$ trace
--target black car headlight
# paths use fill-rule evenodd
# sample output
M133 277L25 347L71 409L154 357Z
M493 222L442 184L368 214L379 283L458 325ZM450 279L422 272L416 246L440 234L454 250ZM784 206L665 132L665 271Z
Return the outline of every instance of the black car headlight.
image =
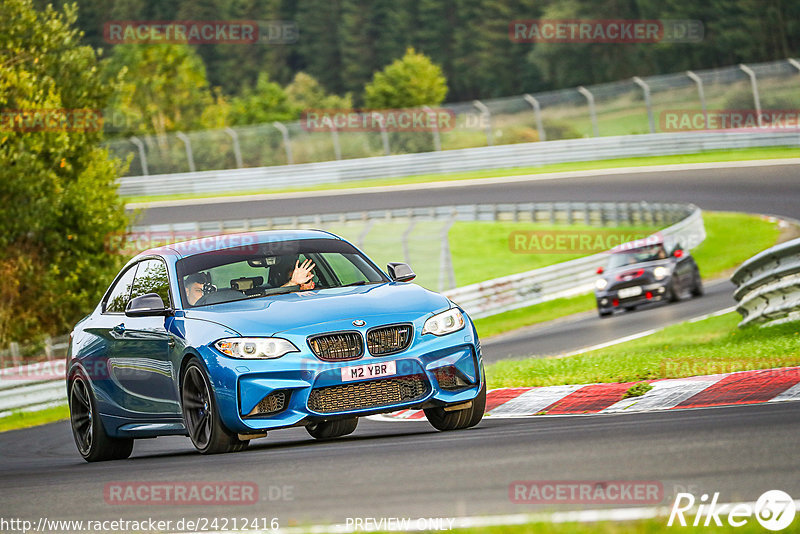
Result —
M296 346L289 341L281 338L228 338L217 341L214 345L219 351L226 355L234 358L249 359L272 359L279 358L288 353L293 352L299 352Z

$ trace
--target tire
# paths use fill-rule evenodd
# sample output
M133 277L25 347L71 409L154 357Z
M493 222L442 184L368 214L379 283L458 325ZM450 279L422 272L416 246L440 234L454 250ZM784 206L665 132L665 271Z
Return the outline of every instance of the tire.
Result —
M702 280L699 274L699 271L695 271L694 283L692 288L691 295L696 298L704 295L704 289L703 285Z
M423 410L431 425L438 430L443 431L458 430L472 427L476 425L481 421L485 411L486 399L486 384L484 382L477 396L473 399L471 408L455 411L445 411L444 407L427 408Z
M668 293L667 300L670 302L679 302L681 294L681 289L674 277L668 288Z
M613 311L609 310L606 311L598 309L598 314L600 318L605 318L611 316L613 313Z
M307 432L314 438L318 440L324 440L336 438L350 434L355 431L358 423L358 417L353 418L313 423L306 426Z
M69 397L70 421L76 445L81 456L88 462L92 462L124 459L130 457L135 440L127 438L111 438L105 431L100 417L97 412L95 399L88 382L83 376L78 375L71 380L69 387Z
M636 310L637 306L627 306L623 309L627 312L631 312Z
M218 407L207 376L203 368L196 360L191 360L184 370L181 383L181 400L184 423L194 446L201 454L214 454L240 451L247 447L250 441L243 441L226 429L222 423L218 411Z

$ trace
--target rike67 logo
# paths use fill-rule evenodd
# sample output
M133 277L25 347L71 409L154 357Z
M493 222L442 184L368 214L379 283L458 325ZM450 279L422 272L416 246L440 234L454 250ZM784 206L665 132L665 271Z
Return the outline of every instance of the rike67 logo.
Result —
M755 503L718 504L719 492L714 493L710 501L708 494L703 494L700 499L695 512L696 498L692 493L678 493L672 508L667 525L671 527L676 523L681 526L687 526L687 519L683 516L694 514L693 526L722 526L725 521L732 527L741 527L748 523L754 516L757 522L764 528L771 531L780 531L791 525L794 519L796 511L796 503L787 493L779 490L769 490L762 494Z

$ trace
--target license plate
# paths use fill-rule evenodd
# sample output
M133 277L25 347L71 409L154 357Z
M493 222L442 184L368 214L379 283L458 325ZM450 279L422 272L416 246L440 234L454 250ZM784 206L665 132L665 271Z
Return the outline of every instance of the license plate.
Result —
M370 364L341 368L341 377L342 381L349 381L391 376L396 374L396 361L390 361L390 362Z
M627 298L637 296L642 293L642 288L638 286L633 287L625 288L618 290L618 298Z

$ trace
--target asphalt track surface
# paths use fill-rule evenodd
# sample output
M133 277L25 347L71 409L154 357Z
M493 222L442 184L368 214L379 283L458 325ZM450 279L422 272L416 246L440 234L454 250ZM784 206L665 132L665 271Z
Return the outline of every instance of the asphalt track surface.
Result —
M359 193L355 192L325 196L303 196L265 200L227 202L155 208L147 209L137 221L142 224L154 224L332 213L378 209L485 203L509 203L564 201L610 201L689 202L709 210L754 212L800 218L800 164L774 166L647 172L548 180L535 180L502 184L465 185L453 180L440 187L417 190L397 189L384 192Z
M720 491L720 502L753 501L768 489L782 489L794 497L800 494L800 457L797 453L797 429L800 425L800 402L638 414L485 420L473 429L448 433L435 432L425 421L389 423L362 420L354 435L329 442L314 442L302 428L272 433L268 438L251 442L251 447L241 453L204 457L194 452L187 438L171 437L137 442L132 459L88 465L75 452L68 424L62 423L0 434L0 490L2 494L2 516L59 519L172 519L204 517L277 517L282 527L294 522L345 522L347 517L444 517L541 511L532 505L516 504L509 500L509 484L521 480L631 480L660 482L664 488L663 504L668 505L677 488L697 494ZM173 506L109 505L103 495L108 483L192 481L255 482L260 498L258 504L231 506ZM270 488L291 487L290 500L270 500ZM598 508L573 504L547 507L553 509Z
M485 420L473 429L449 433L435 432L425 421L388 423L362 420L354 435L329 442L314 442L302 428L274 432L241 453L208 457L195 453L188 439L175 437L138 441L130 460L87 465L77 454L67 422L0 434L0 517L98 520L103 519L277 517L281 526L314 522L343 522L349 517L445 517L538 511L533 505L514 504L509 498L509 485L516 480L640 480L660 482L664 488L663 504L670 504L674 491L720 492L720 502L755 500L765 490L780 489L797 498L800 493L800 457L797 453L797 430L800 425L800 403L788 403L633 414ZM800 165L682 173L671 172L592 179L572 179L475 188L452 185L441 190L274 201L148 211L147 222L236 218L377 208L485 202L576 200L688 201L706 209L751 211L800 218ZM486 358L565 352L730 306L730 285L709 285L706 297L603 319L584 316L488 341ZM261 496L257 505L173 506L109 505L103 497L107 483L200 481L255 482ZM276 488L291 487L290 498L270 499ZM551 509L592 508L596 505L552 505Z

